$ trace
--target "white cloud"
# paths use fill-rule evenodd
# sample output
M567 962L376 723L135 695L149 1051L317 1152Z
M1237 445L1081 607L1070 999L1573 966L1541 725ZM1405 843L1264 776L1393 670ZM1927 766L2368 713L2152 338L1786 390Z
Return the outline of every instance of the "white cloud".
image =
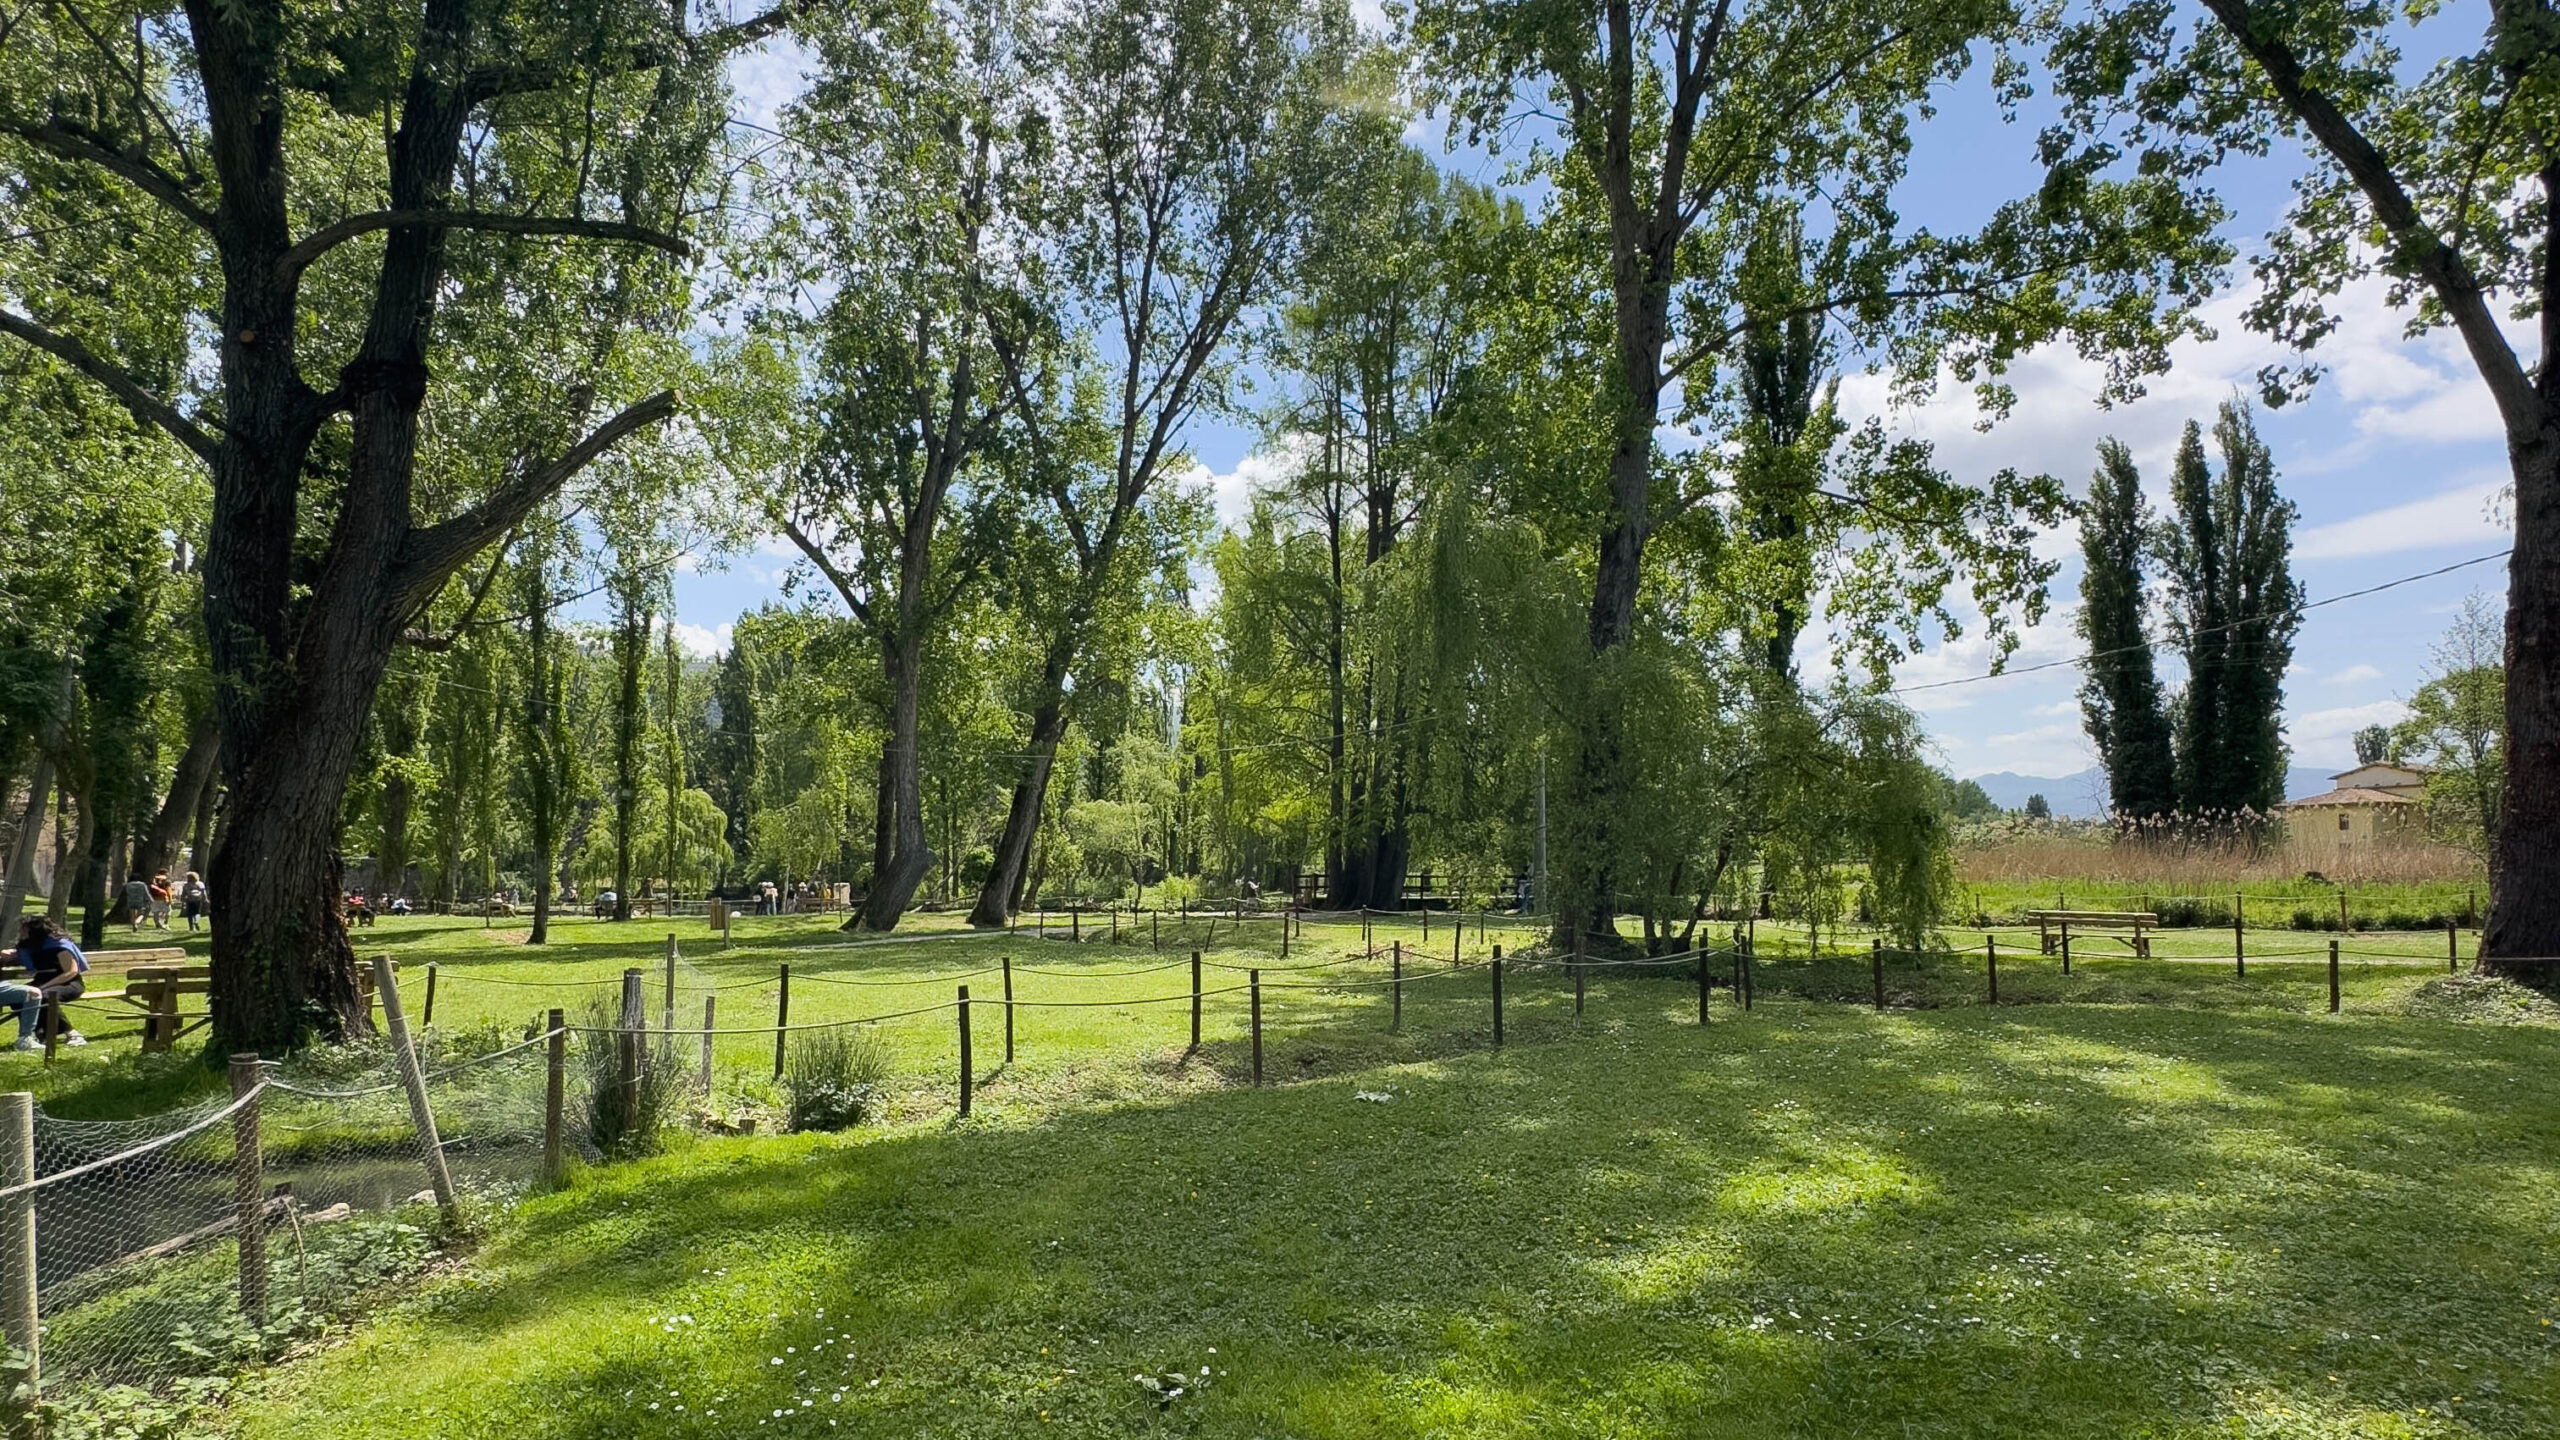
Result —
M1209 489L1219 525L1229 528L1241 528L1250 512L1252 492L1273 486L1286 477L1299 463L1298 456L1258 447L1246 453L1231 470L1216 473L1195 465L1187 480Z
M2371 725L2392 725L2407 717L2407 707L2398 700L2387 700L2286 716L2286 736L2296 763L2313 765L2353 763L2353 734Z
M2332 686L2355 684L2382 679L2385 673L2371 664L2359 663L2325 677L2321 683Z
M679 621L674 627L677 640L686 653L696 658L715 658L728 648L734 634L734 624L722 623L716 629Z
M728 77L734 93L733 113L739 118L766 128L775 128L781 110L804 91L807 73L814 67L817 57L786 31L738 54L730 61Z
M2303 559L2341 559L2462 546L2486 551L2506 542L2504 517L2496 501L2508 478L2502 473L2484 477L2476 471L2461 484L2436 495L2303 530L2297 536L2295 553Z

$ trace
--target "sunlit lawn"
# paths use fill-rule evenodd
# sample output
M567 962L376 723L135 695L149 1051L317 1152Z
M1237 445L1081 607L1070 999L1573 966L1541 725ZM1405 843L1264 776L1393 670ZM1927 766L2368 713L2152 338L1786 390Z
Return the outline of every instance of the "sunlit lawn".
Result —
M1242 994L1211 995L1196 1056L1183 1003L1019 1010L1017 1062L1002 1066L1000 1009L977 1007L977 1116L956 1123L953 1015L891 1022L900 1092L889 1124L846 1136L702 1140L660 1160L594 1170L500 1223L477 1258L325 1352L280 1367L230 1418L247 1437L1193 1434L1227 1436L2549 1435L2560 1432L2560 1112L2548 1095L2558 1029L2454 1022L2411 1012L2425 965L2351 972L2344 1015L2329 1017L2321 966L2253 964L2246 979L2183 963L2003 961L2003 999L2136 1002L1980 1005L1978 960L1897 960L1890 1013L1801 997L1866 985L1865 957L1765 963L1758 1009L1696 1026L1693 982L1595 970L1581 1019L1558 973L1511 975L1506 1048L1493 1049L1484 972L1415 980L1393 1035L1382 988L1279 988L1376 977L1381 966L1280 972L1273 927L1234 951L1223 927L1212 962L1267 965L1265 1089L1250 1089ZM965 972L1013 954L1018 998L1145 1000L1188 990L1182 951L992 936L851 949L815 920L768 919L724 956L696 922L678 931L730 1024L771 1024L773 965L791 961L795 1022L940 1002ZM438 1025L520 1019L546 1000L481 981L648 966L654 1008L664 939L580 922L554 958L456 927L385 925L373 938L409 965L439 959ZM722 1038L723 1086L751 1091L771 1061L769 1034ZM1360 948L1356 926L1312 927L1289 964ZM815 976L912 983L830 987Z

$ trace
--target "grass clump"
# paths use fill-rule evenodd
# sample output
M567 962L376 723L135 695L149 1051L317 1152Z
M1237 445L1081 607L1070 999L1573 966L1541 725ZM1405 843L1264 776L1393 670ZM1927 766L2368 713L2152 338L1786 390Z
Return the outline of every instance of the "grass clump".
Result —
M2560 1025L2560 1003L2535 989L2503 977L2475 973L2436 978L2419 987L2409 996L2408 1009L2412 1014L2479 1023Z
M786 1128L796 1132L833 1132L853 1127L877 1116L890 1068L884 1048L870 1032L852 1026L798 1033L790 1046L782 1083Z
M589 1143L605 1158L619 1160L659 1153L667 1134L679 1125L692 1091L691 1076L671 1045L641 1029L631 1039L613 1031L619 1020L619 1010L599 999L588 1007L573 1046L584 1082L584 1115ZM635 1053L626 1058L626 1044Z

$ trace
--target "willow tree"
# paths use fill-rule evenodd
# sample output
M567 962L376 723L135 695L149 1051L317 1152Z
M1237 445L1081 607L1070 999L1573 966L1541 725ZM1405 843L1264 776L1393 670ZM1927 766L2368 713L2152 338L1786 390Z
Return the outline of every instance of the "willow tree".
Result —
M687 7L420 0L359 12L243 0L236 3L53 5L18 19L0 41L0 169L14 186L49 186L54 166L105 175L125 200L110 227L84 235L12 239L0 330L73 366L201 460L214 490L203 560L205 615L231 804L212 871L214 1043L226 1049L281 1049L367 1027L346 939L334 913L336 812L378 682L403 628L461 566L608 449L676 409L635 335L679 300L659 266L641 292L599 301L578 259L636 245L676 256L702 145L719 124L718 57L781 26L783 14L698 30ZM114 314L134 244L181 257L182 287L135 287L131 298L163 332L203 324L210 346L198 371L156 378L131 362ZM477 412L510 422L500 463L450 464L441 438ZM601 345L554 348L565 318L589 319L601 302L620 308Z

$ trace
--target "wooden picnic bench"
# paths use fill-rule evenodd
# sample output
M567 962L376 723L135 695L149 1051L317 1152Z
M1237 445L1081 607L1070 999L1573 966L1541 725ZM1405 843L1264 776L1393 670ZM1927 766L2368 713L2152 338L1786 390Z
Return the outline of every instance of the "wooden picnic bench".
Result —
M2106 936L2127 942L2137 958L2150 958L2149 931L2160 927L2156 913L2076 910L2029 910L2026 917L2039 927L2041 954L2056 954L2062 936L2072 931L2121 932Z
M209 995L211 970L208 964L137 964L126 971L124 987L120 993L89 997L72 1003L123 1004L139 1012L140 1024L137 1031L92 1035L92 1039L114 1038L124 1034L139 1034L145 1054L169 1051L178 1040L209 1023L209 1011L188 1012L185 997ZM373 969L368 965L356 967L357 990L369 1013L375 1002Z

